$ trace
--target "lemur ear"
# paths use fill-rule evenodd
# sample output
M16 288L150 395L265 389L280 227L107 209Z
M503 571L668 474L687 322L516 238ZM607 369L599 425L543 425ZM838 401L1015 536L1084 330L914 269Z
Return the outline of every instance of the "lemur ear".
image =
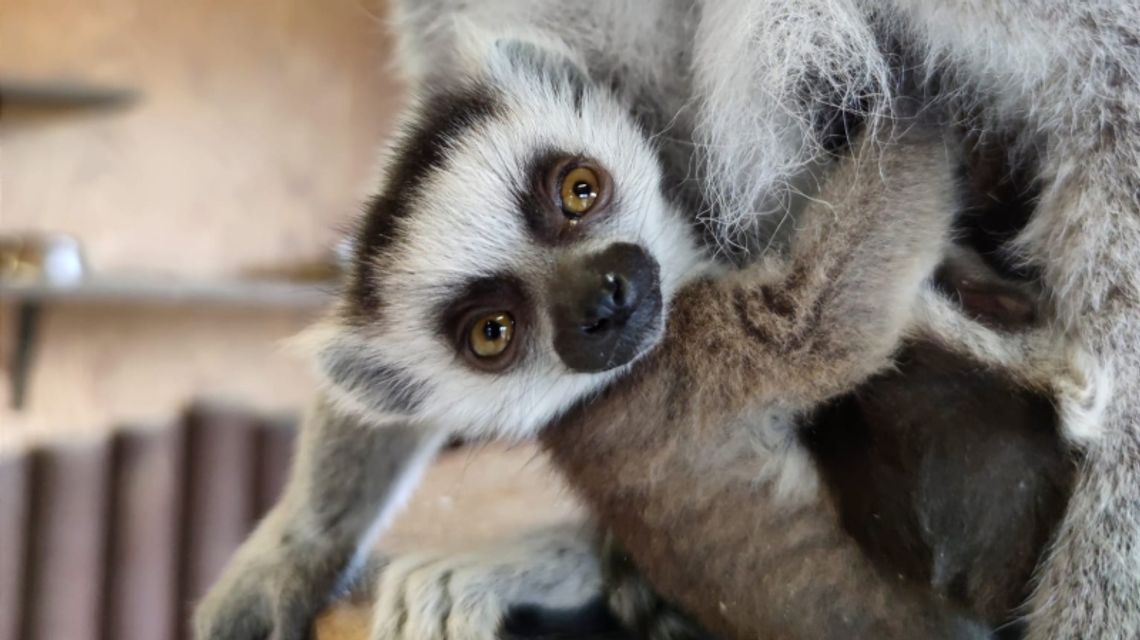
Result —
M397 39L397 56L401 70L413 85L450 83L464 80L488 71L492 73L515 70L522 64L531 69L565 74L577 67L573 74L585 77L559 37L545 31L542 16L555 9L558 0L484 0L477 2L466 0L396 0L392 5L390 22Z
M467 10L462 0L397 0L389 4L389 27L395 37L397 63L402 73L415 84L421 83L426 76L444 73L456 63L456 23Z
M358 413L374 417L413 416L421 406L430 391L429 384L418 379L397 365L384 361L367 340L339 322L330 319L307 328L288 343L290 350L314 363L324 391L328 397L352 407Z
M475 72L490 43L495 39L489 33L524 19L509 6L511 2L472 2L465 0L395 0L391 5L389 22L397 42L397 61L402 72L414 86L430 83L447 83L462 79Z

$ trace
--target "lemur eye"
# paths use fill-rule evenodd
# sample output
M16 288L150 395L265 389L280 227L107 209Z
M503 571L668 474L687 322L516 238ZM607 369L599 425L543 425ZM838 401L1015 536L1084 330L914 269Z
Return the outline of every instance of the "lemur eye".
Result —
M598 198L600 189L600 181L598 176L591 168L580 166L570 170L563 178L560 189L561 205L563 212L568 216L574 218L580 217L591 210Z
M477 319L469 331L468 340L471 351L479 358L491 358L504 354L513 336L514 326L514 318L507 312L494 312Z

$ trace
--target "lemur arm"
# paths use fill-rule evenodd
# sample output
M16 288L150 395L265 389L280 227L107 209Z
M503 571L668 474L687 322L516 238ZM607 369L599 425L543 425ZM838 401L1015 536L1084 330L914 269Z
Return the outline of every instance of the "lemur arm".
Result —
M722 637L841 638L959 638L982 633L894 577L880 574L843 529L831 499L818 487L814 467L791 433L796 412L851 386L884 364L903 334L916 293L941 253L955 207L951 189L951 167L942 143L910 139L881 147L868 143L828 179L828 187L807 213L783 278L774 280L761 267L728 284L699 284L683 293L672 314L663 347L598 399L578 407L542 436L553 457L656 588Z
M686 377L696 390L684 400L695 403L705 399L727 414L760 404L778 403L785 407L810 407L856 384L888 364L911 320L914 300L944 253L957 206L952 147L945 145L939 134L910 132L886 144L868 138L826 178L826 187L803 212L788 256L774 267L770 261L718 282L704 283L681 292L670 312L668 335L658 352L675 377Z
M381 525L401 503L401 493L411 486L440 445L440 435L399 423L375 424L341 412L323 396L312 405L302 426L296 456L285 492L276 505L239 549L195 613L194 637L200 640L240 640L270 636L282 640L307 638L312 619L338 584L361 563Z

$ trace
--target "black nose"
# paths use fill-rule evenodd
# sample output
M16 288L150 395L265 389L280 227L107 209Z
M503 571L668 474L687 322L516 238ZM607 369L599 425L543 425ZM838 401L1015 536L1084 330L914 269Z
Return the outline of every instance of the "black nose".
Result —
M552 294L551 314L554 326L554 348L566 365L576 371L599 372L628 363L649 346L649 342L657 335L661 322L661 298L657 262L642 248L634 244L617 243L599 253L569 260L560 264L551 286Z
M624 323L637 305L638 298L636 289L632 287L624 274L611 271L607 271L600 276L600 285L595 288L588 285L579 308L581 318L580 323L582 331L589 334L605 331L617 324Z

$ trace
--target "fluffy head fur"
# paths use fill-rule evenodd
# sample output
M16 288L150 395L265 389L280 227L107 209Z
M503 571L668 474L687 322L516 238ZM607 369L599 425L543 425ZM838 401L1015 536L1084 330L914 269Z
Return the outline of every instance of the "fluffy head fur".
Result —
M341 316L313 333L330 393L346 410L401 416L440 428L503 436L529 435L567 406L613 379L615 373L583 374L570 372L552 352L547 300L551 269L561 253L595 251L619 241L645 247L662 267L662 294L666 303L681 283L707 272L717 249L740 262L775 242L794 225L788 218L819 188L812 179L850 124L869 113L889 110L887 64L871 54L879 46L869 22L858 20L857 6L787 2L760 13L731 2L709 6L676 0L640 3L508 2L494 3L398 3L395 22L403 37L400 52L416 93L403 134L389 152L385 180L358 234L356 267ZM530 187L536 159L552 152L594 157L614 178L616 202L611 215L570 246L552 248L534 240L519 195ZM476 279L512 279L526 301L525 356L506 371L491 374L467 367L438 329L437 313ZM728 64L717 52L735 51L738 43L757 65ZM741 17L767 26L762 32L740 32ZM841 77L855 83L842 87L828 79ZM748 105L769 105L762 115ZM709 71L691 78L696 66Z
M338 317L318 332L318 357L332 395L342 406L371 415L392 415L433 426L501 437L528 436L574 401L610 380L620 369L595 374L577 373L566 367L552 348L551 282L558 264L569 256L592 254L618 243L634 244L660 260L660 293L666 302L683 283L706 272L710 265L700 248L692 220L667 193L670 183L660 165L654 143L616 94L594 83L586 70L556 47L541 48L515 40L487 41L475 59L464 58L461 66L472 70L422 88L408 120L390 152L386 178L356 236L356 264ZM553 242L535 231L532 219L541 206L534 191L550 157L587 157L608 172L612 186L608 209L578 226L572 240ZM492 373L469 365L451 333L441 328L448 308L489 304L482 289L509 288L519 352L509 367Z

